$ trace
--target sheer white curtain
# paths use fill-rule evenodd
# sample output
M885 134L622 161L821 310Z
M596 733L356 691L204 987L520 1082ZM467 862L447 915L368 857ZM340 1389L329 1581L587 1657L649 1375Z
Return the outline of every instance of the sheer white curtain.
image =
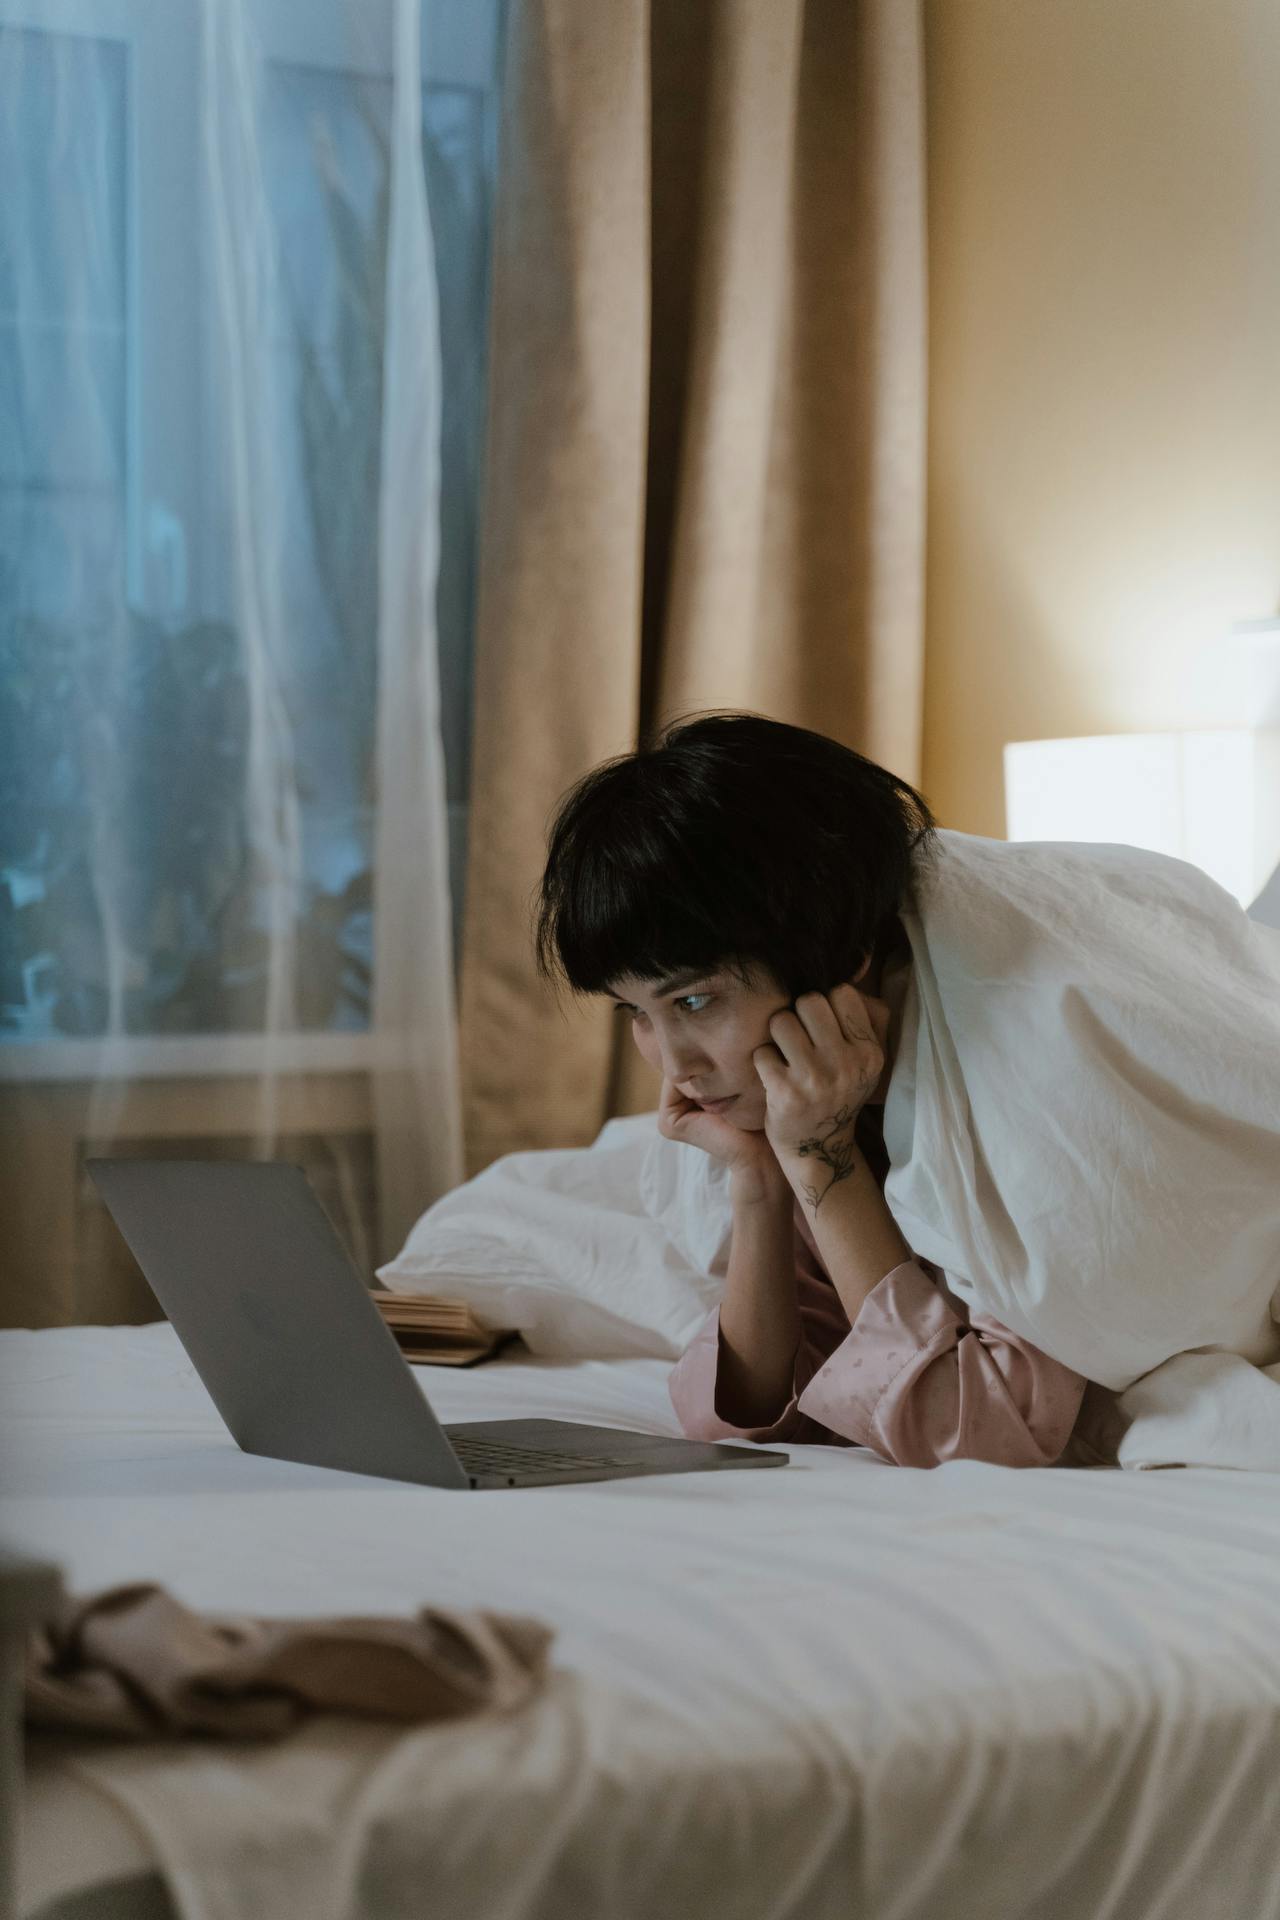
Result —
M394 105L389 222L380 500L377 759L379 793L375 870L378 877L416 875L414 882L375 885L373 1009L377 1049L374 1071L383 1240L399 1246L422 1207L424 1192L439 1195L463 1178L463 1153L450 911L445 772L441 735L435 609L440 540L441 354L431 225L421 158L418 0L396 0Z
M365 1270L396 1247L418 1211L462 1176L452 935L464 850L474 518L483 393L488 221L500 24L499 0L84 0L0 0L0 800L0 1124L5 1129L0 1317L10 1325L154 1315L79 1169L91 1152L231 1154L302 1159Z

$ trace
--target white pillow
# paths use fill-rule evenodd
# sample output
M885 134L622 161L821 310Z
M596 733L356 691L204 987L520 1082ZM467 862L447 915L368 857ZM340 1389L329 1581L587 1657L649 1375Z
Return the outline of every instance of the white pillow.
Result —
M1280 866L1278 866L1261 892L1247 910L1248 916L1256 922L1269 928L1280 930Z
M727 1264L731 1212L726 1172L698 1149L667 1140L656 1132L656 1113L608 1121L591 1148L510 1153L436 1202L416 1222L399 1256L377 1270L382 1285L400 1292L437 1294L466 1302L486 1326L516 1328L534 1354L550 1357L678 1357L721 1292Z

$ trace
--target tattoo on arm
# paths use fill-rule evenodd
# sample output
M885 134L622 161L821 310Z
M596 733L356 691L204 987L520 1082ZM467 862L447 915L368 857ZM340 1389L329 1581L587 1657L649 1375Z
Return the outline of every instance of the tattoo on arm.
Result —
M804 1192L815 1212L825 1196L835 1184L850 1177L856 1170L857 1154L855 1132L857 1113L853 1107L845 1107L831 1120L825 1133L799 1142L798 1152L801 1157L812 1157L831 1170L831 1178L821 1190L816 1184L805 1183Z

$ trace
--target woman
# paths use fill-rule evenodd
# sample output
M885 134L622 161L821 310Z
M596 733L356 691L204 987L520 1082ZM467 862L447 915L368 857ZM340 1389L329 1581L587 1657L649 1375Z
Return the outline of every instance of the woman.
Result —
M1087 1381L990 1317L966 1311L937 1265L914 1258L883 1196L889 1164L881 1124L913 961L898 911L913 901L913 872L931 857L935 823L923 798L895 776L824 736L751 715L708 715L670 729L656 746L598 767L567 795L552 826L536 939L543 974L612 998L645 1061L663 1076L657 1126L665 1137L695 1146L729 1169L734 1225L724 1294L672 1372L669 1390L688 1437L860 1444L894 1463L924 1467L960 1457L1010 1465L1051 1465L1065 1452Z

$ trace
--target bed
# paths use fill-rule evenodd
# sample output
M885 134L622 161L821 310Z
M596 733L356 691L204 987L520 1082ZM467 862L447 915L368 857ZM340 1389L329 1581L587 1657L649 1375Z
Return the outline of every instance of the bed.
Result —
M533 1613L556 1629L547 1688L515 1716L412 1729L323 1717L273 1747L133 1746L37 1740L29 1744L18 1909L24 1920L240 1920L437 1915L453 1920L668 1920L1031 1917L1061 1920L1172 1920L1280 1915L1280 1501L1275 1476L1218 1471L1009 1470L958 1462L925 1473L891 1467L858 1450L793 1447L786 1469L462 1495L263 1460L237 1451L167 1324L0 1334L4 1541L61 1567L72 1591L154 1577L192 1606L252 1613L408 1612L428 1602ZM537 1359L517 1347L475 1371L418 1370L444 1419L546 1414L674 1433L665 1359Z

